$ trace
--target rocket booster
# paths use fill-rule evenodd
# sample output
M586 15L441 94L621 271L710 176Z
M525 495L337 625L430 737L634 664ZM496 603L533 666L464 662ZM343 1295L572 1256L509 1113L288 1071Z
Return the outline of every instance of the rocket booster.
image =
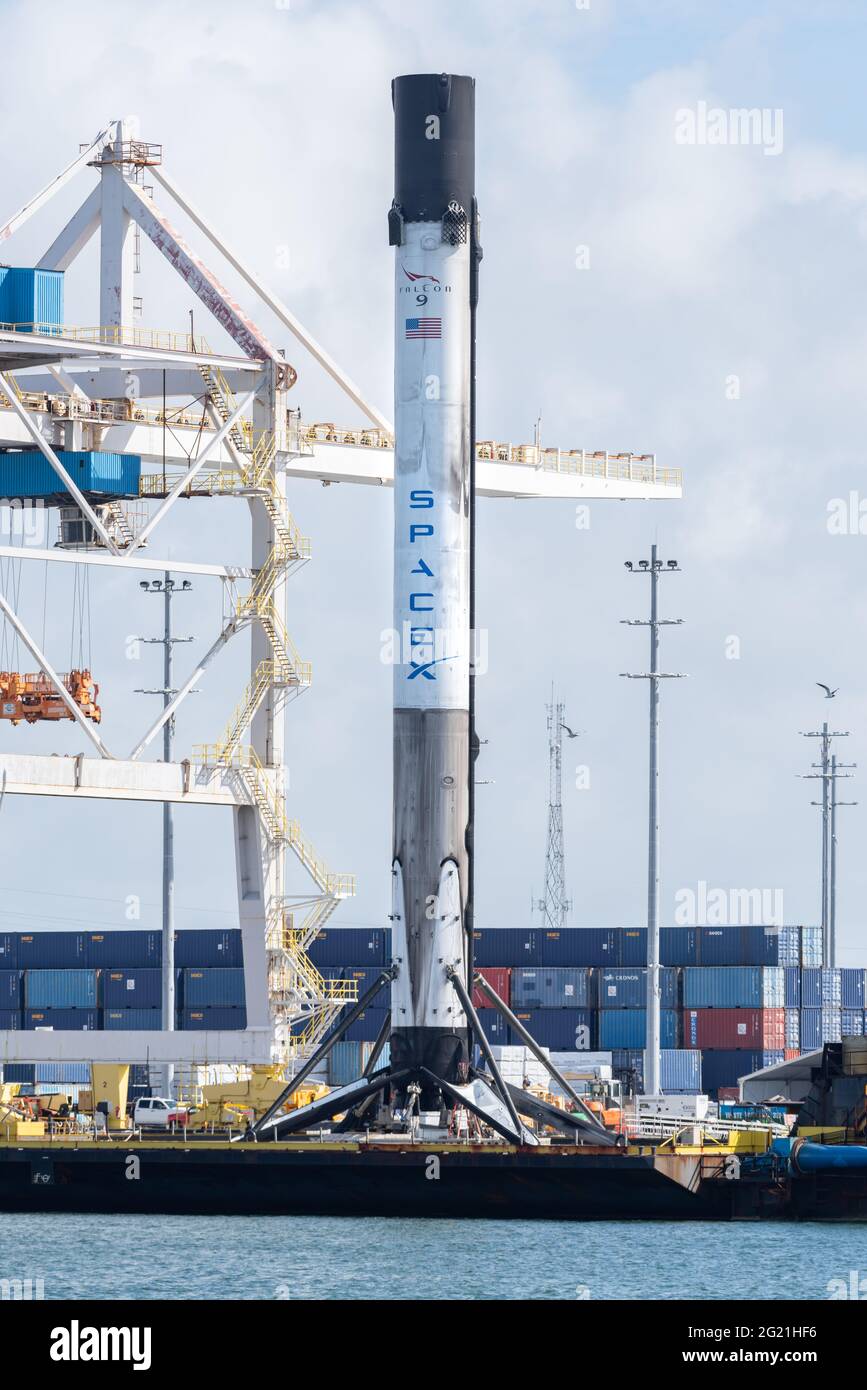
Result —
M474 80L443 74L399 77L391 85L395 118L395 197L389 216L389 241L395 248L394 691L394 813L392 875L392 941L399 973L392 987L391 1059L394 1070L424 1066L443 1080L457 1081L468 1053L467 1019L445 971L451 965L466 985L471 957L467 920L471 838L471 568L474 303L478 252L474 191Z

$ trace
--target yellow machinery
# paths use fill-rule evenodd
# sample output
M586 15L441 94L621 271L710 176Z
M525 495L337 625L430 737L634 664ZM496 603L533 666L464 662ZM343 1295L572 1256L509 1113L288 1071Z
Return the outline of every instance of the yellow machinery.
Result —
M107 1112L107 1126L109 1131L128 1130L129 1124L126 1111L130 1069L128 1064L91 1063L93 1108L94 1116L101 1111L102 1104Z
M769 1128L733 1129L719 1133L708 1132L698 1122L684 1126L678 1133L660 1142L655 1149L658 1154L674 1153L679 1155L746 1154L759 1154L767 1152L774 1134Z
M252 1066L250 1079L201 1087L201 1104L191 1116L190 1128L195 1130L243 1127L248 1118L252 1121L265 1113L285 1089L286 1083L281 1066ZM327 1093L328 1088L322 1085L313 1084L300 1087L284 1107L288 1110L299 1108Z
M16 1140L24 1138L36 1138L44 1136L45 1130L44 1122L34 1117L32 1106L28 1103L30 1098L19 1097L20 1085L16 1083L1 1083L0 1088L0 1139Z

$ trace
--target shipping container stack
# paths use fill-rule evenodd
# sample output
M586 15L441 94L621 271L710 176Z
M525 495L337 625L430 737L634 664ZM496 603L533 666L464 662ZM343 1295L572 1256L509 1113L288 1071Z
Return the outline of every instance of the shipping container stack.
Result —
M757 927L674 927L661 930L662 1086L667 1093L704 1091L715 1097L719 1089L736 1087L741 1076L852 1033L865 1033L867 971L821 969L822 929L813 926ZM610 1052L614 1073L633 1089L642 1089L646 1035L646 931L642 928L570 928L559 932L514 928L483 928L475 932L475 966L541 1045L558 1053ZM356 979L361 995L390 957L390 933L386 930L333 927L312 944L311 957L323 975ZM381 995L348 1032L334 1074L359 1074L386 1015L387 1000ZM478 987L472 997L487 1039L496 1046L511 1046L521 1041Z
M678 927L661 929L662 1083L664 1092L732 1090L742 1075L867 1029L867 970L821 968L821 930L817 926L780 927ZM633 1089L641 1089L646 1038L645 980L646 932L641 928L573 928L555 932L532 929L484 928L474 934L475 965L542 1047L559 1054L610 1053L614 1073ZM161 940L159 931L0 933L0 1028L144 1029L161 1027ZM179 931L176 942L178 1028L229 1030L247 1026L240 931ZM361 997L392 958L390 930L327 927L310 946L310 958L324 976L354 980ZM332 1083L361 1073L389 1011L388 992L384 990L354 1023L332 1052L328 1075ZM509 1047L521 1041L477 987L473 999L488 1040ZM32 1070L31 1084L51 1083Z
M0 1030L43 1029L82 1031L106 1030L123 1031L159 1030L162 1026L162 943L159 931L107 930L87 933L63 931L10 933L0 931ZM175 1024L178 1029L238 1030L247 1027L241 931L203 929L177 932L175 949L177 1014ZM31 1066L24 1081L37 1085L53 1081Z

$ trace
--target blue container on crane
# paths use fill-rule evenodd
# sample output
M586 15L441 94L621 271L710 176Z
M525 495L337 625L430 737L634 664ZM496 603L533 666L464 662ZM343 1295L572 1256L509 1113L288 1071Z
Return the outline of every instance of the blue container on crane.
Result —
M88 451L55 450L56 457L78 487L89 499L138 498L141 472L140 456L92 450ZM0 497L70 501L72 496L41 451L29 449L0 453Z
M43 335L57 336L63 325L64 291L64 272L35 268L0 266L0 325L15 326L19 331L34 332Z

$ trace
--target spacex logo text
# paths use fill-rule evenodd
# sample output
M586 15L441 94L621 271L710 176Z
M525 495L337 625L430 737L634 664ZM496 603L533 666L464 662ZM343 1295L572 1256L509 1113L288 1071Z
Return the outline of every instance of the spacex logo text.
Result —
M151 1366L151 1343L152 1335L150 1327L107 1327L81 1326L77 1320L72 1320L68 1327L55 1327L51 1333L50 1359L57 1362L96 1361L131 1362L134 1370L149 1370Z
M434 584L422 586L426 580L435 581L436 575L420 551L425 542L434 543L435 529L432 516L429 521L409 523L409 540L411 545L419 544L415 567L409 572L415 583L411 587L408 598L409 611L412 615L434 613ZM410 643L411 653L406 679L413 680L419 675L428 680L436 680L436 672L432 669L439 662L451 659L448 655L436 657L434 641L435 625L425 620L418 622L413 617L410 621ZM432 489L412 489L410 493L409 506L411 510L435 511L435 498Z

